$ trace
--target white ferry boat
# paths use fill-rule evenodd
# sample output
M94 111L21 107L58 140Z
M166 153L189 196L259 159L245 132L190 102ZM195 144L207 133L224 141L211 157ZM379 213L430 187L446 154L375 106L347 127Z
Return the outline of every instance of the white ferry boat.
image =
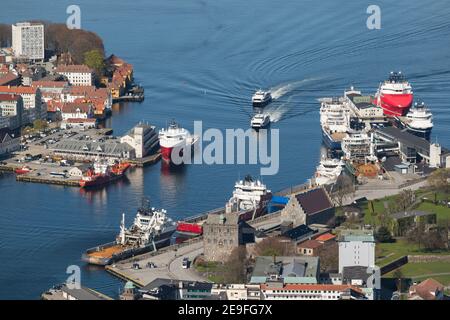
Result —
M252 103L254 107L262 107L268 104L272 101L272 97L270 91L264 91L260 89L253 94L252 99Z
M270 121L270 116L267 114L262 113L258 113L253 116L251 120L251 127L256 130L267 127L269 125Z

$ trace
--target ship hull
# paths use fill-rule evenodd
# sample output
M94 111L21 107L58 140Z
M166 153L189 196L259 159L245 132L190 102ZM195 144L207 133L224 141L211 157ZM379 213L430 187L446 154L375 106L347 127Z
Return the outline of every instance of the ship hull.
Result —
M93 188L103 186L109 183L113 182L122 178L124 174L119 174L121 175L115 175L99 177L93 180L80 180L79 185L83 188Z
M419 129L411 127L407 125L406 128L408 132L419 137L423 138L427 140L430 140L431 133L432 129L431 128L425 129Z
M380 105L383 110L384 114L388 116L404 116L409 110L412 104L413 100L413 94L403 94L395 95L389 94L385 94L380 97Z

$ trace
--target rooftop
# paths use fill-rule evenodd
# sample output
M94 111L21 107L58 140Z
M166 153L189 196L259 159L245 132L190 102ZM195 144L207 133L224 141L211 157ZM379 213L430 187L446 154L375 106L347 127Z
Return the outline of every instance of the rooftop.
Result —
M304 225L300 225L281 234L281 236L289 238L295 240L297 240L309 235L313 234L315 231L307 226L303 224Z
M375 242L373 234L373 232L369 230L342 230L340 234L339 241L342 242L358 241L365 242Z
M283 277L302 277L317 278L318 274L318 265L319 261L318 257L301 256L297 257L282 257L260 256L255 258L256 260L254 269L251 277L266 277L272 275L277 275Z
M333 205L325 190L322 188L318 188L313 190L312 190L295 195L297 200L302 207L306 214L310 215L321 212L325 210L333 207Z
M399 141L400 143L405 144L411 146L417 147L428 152L429 152L430 148L430 142L424 139L402 130L392 126L388 126L390 127L385 127L377 129L376 131L391 138L395 141Z
M323 243L317 240L308 240L299 244L298 246L302 248L313 249L315 249L320 247L324 244Z
M336 237L336 236L330 233L327 233L323 234L317 237L315 240L319 241L324 242L335 239Z
M60 73L92 73L93 71L92 69L85 65L60 65L62 66L58 66L55 70L55 72Z
M78 289L70 288L65 285L64 284L61 288L62 291L65 292L71 296L78 300L108 300L108 298L107 297L88 288L82 287Z

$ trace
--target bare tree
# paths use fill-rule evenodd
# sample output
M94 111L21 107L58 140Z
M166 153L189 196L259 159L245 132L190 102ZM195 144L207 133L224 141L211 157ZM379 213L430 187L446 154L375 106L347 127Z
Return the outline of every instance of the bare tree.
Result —
M428 180L427 180L432 189L439 192L443 192L448 195L450 192L450 169L437 169L429 176Z
M339 257L338 256L338 246L337 242L333 242L333 243L326 244L321 247L318 251L318 255L320 263L320 266L321 272L330 272L338 270Z
M223 274L225 283L245 283L247 279L247 273L246 271L248 266L247 251L245 246L239 246L232 251L227 261L224 265L224 272Z
M332 197L336 204L340 207L344 205L345 200L353 196L355 191L355 187L352 179L347 175L343 174L337 180L333 187L332 193Z
M263 240L255 245L255 251L256 255L263 256L286 256L295 255L295 244L289 239L282 237L270 237Z

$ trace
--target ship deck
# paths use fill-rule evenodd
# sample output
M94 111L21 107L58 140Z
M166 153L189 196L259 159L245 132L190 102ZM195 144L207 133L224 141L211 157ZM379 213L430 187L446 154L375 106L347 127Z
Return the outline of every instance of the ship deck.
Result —
M342 132L335 132L331 134L331 137L334 139L332 140L338 141L342 141L347 135L346 133Z
M124 250L124 246L120 245L113 245L115 246L108 247L103 249L99 251L92 252L86 255L90 256L88 257L99 258L107 258L111 257L115 254L120 252Z

